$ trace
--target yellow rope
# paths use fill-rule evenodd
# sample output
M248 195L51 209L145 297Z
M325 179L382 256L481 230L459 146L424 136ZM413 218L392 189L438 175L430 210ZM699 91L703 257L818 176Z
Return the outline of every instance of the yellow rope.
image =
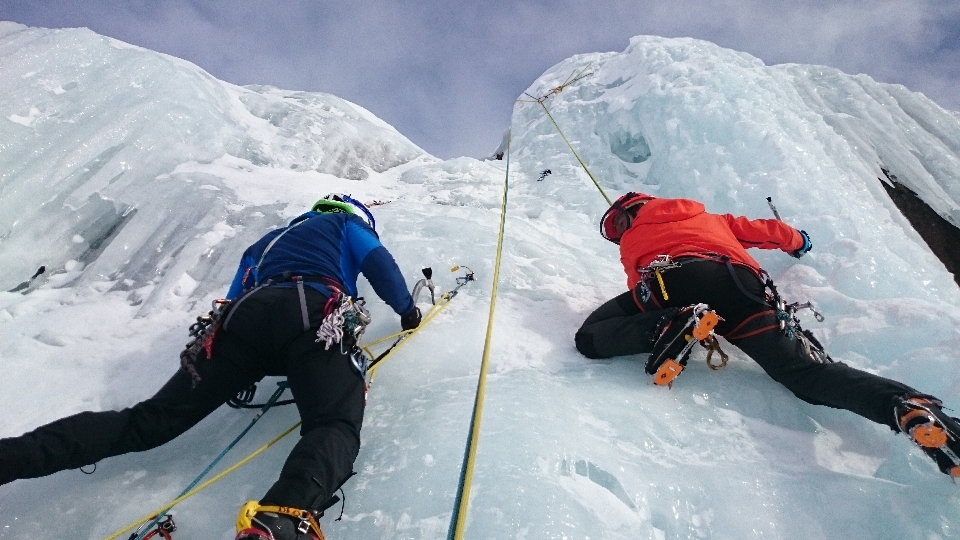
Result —
M380 365L397 351L401 347L405 344L408 338L419 332L423 328L444 309L448 306L452 298L451 293L447 292L442 294L437 304L433 305L428 312L423 318L420 325L415 329L402 331L369 343L361 347L371 358L376 358L370 347L374 345L381 344L394 338L401 337L404 338L381 359L377 364L368 370L369 376L369 384L372 384L373 380Z
M485 391L485 386L488 369L500 268L504 235L509 179L510 147L512 136L508 134L507 144L506 171L504 185L499 234L495 262L491 300L480 372L474 406L474 412L471 422L471 430L462 470L458 496L455 502L454 516L448 538L456 540L462 540L466 522L470 494L479 438Z
M141 518L113 534L103 540L115 540L123 534L151 519L155 516L170 509L174 506L198 493L245 464L264 451L278 442L298 427L301 423L299 421L275 438L239 462L207 481L199 485L192 490Z
M548 98L563 91L568 86L592 74L584 72L590 67L589 65L577 72L572 72L565 82L539 97L535 97L528 95L533 99L527 100L523 99L517 100L521 102L536 102L541 106L559 134L570 149L577 160L605 199L608 204L612 205L613 202L600 185L594 176L573 146L569 141L554 118L550 113L544 103Z
M547 108L542 101L538 102L564 141L568 146L578 161L595 185L607 202L611 206L613 202L600 185L592 173L567 138Z

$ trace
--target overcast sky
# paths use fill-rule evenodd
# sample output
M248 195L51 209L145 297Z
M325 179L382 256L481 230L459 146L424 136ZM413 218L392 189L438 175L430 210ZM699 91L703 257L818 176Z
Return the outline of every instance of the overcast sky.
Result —
M0 0L0 19L48 28L87 27L104 35L189 60L221 79L236 84L267 84L293 90L324 91L364 106L436 157L488 156L495 150L508 123L515 99L548 67L577 53L623 50L634 34L700 38L757 56L767 64L788 63L823 64L918 90L949 110L960 111L960 1L951 0L551 0L461 2L434 0L274 0Z

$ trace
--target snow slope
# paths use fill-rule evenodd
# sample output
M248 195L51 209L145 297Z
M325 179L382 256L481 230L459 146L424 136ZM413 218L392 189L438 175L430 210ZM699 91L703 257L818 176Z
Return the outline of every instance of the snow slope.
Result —
M365 201L390 201L374 209L382 238L413 285L422 266L433 266L440 289L454 287L453 265L469 265L479 279L465 287L446 311L382 366L370 392L357 475L347 485L343 519L321 521L331 538L434 539L446 537L469 420L486 325L506 162L432 158L367 111L329 95L224 84L188 63L80 30L44 30L0 22L0 287L13 288L43 263L49 269L23 293L0 293L0 355L7 370L0 382L0 436L13 436L69 413L129 406L158 389L175 368L190 320L225 290L243 247L330 191L345 191ZM697 357L671 391L654 387L642 370L642 356L590 362L573 350L572 335L591 309L625 289L615 246L599 238L596 225L607 204L536 103L520 101L512 119L509 202L489 379L467 538L948 538L960 536L959 492L909 441L852 414L800 402L734 349L728 369L711 373ZM774 251L755 254L789 298L813 300L828 319L803 318L837 359L917 387L959 408L960 290L882 190L880 166L889 170L947 219L960 222L960 119L915 92L819 66L765 66L753 57L700 41L639 36L621 53L583 54L552 67L527 90L538 97L581 71L588 75L544 102L610 196L630 190L703 200L710 211L770 217L765 197L772 196L785 220L811 233L815 250L799 261ZM254 413L222 408L179 439L153 451L103 460L92 477L73 470L0 487L0 538L103 538L172 498L249 423ZM237 508L269 487L294 440L289 437L239 471L176 508L177 540L230 538ZM270 412L225 460L232 464L296 422L296 411L287 406ZM369 339L396 332L397 318L361 283L375 316ZM261 383L261 399L276 381Z

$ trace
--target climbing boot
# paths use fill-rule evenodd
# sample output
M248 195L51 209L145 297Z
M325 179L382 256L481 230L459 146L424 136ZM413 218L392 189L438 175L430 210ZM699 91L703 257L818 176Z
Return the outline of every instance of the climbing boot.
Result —
M706 303L683 307L675 316L662 322L655 333L656 337L653 349L646 363L645 371L653 376L654 384L670 386L686 365L693 345L710 337L714 328L721 319Z
M234 540L326 540L312 512L285 507L269 506L261 506L255 501L250 501L242 507L237 519L237 529L238 533Z
M942 402L931 396L905 396L898 399L895 408L897 424L900 430L909 437L936 462L939 469L944 473L954 477L960 476L960 421L941 412Z

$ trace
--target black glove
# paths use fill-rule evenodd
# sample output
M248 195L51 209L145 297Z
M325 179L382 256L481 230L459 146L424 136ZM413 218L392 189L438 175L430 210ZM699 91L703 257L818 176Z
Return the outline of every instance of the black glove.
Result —
M812 249L812 244L809 235L805 231L801 230L799 232L804 240L804 244L798 249L789 253L791 256L799 259L801 257Z
M413 307L415 308L401 317L401 326L403 330L412 330L416 328L420 325L422 316L418 307Z

